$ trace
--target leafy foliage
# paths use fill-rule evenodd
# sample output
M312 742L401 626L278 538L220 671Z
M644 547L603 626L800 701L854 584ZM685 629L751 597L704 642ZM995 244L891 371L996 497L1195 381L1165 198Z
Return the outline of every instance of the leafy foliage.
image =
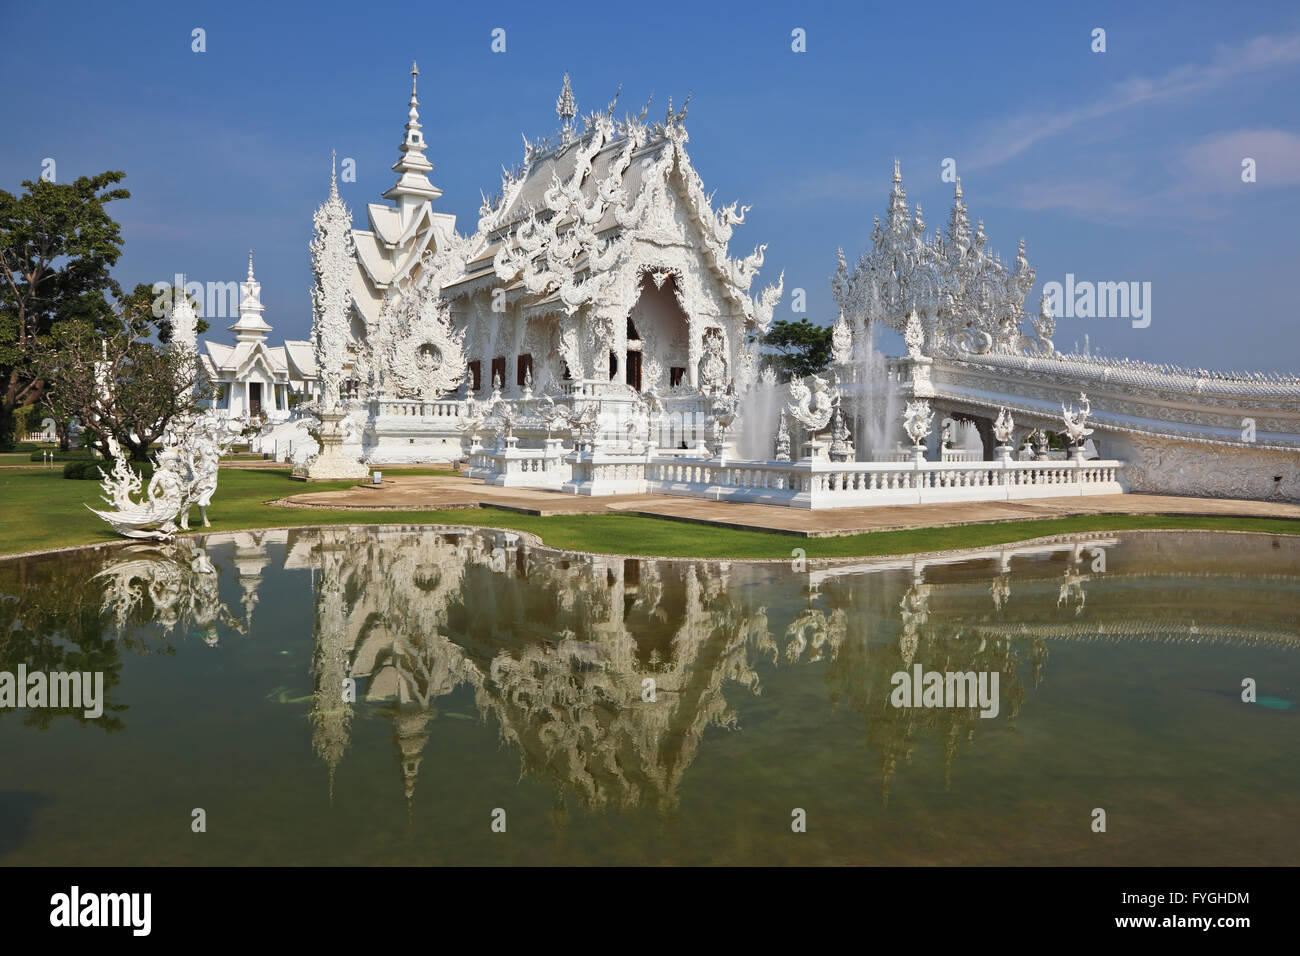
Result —
M825 371L831 363L832 349L832 329L827 326L814 325L805 317L796 322L785 320L774 321L761 342L769 353L769 361L774 367L792 377L800 378Z
M107 456L111 437L137 461L145 461L148 449L164 432L169 422L179 414L197 412L209 389L193 352L177 345L157 345L144 337L153 329L126 316L115 330L104 333L88 322L77 320L60 322L38 344L30 361L49 387L44 401L59 421L78 418L93 446Z
M24 193L17 196L0 189L0 447L13 442L15 409L42 395L45 383L27 364L37 340L62 321L80 321L99 328L112 317L108 299L119 296L121 290L108 272L120 256L122 244L119 225L105 210L108 202L129 197L128 190L112 187L124 178L124 172L110 171L64 184L41 180L23 182Z

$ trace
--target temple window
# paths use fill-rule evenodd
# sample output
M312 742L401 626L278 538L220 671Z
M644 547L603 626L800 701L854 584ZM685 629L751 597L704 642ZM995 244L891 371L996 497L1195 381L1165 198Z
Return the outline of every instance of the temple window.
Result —
M619 368L618 357L616 353L611 350L609 354L610 372L609 376L612 381L617 376Z
M504 387L506 380L506 360L504 356L493 358L491 367L492 373L492 385L495 389L499 384Z
M525 386L525 381L527 377L531 377L533 362L531 354L524 353L518 356L517 361L517 385L521 388Z
M686 371L685 367L672 366L669 371L669 383L670 387L675 387L681 384L685 377Z
M470 389L475 392L481 389L481 360L473 360L468 363L468 368L470 375Z

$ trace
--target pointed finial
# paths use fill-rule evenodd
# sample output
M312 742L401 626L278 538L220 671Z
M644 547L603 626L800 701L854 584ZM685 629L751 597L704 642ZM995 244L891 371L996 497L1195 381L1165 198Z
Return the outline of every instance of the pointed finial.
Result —
M901 172L899 159L896 157L894 160L893 183L901 183Z
M408 117L406 143L422 149L424 145L420 131L417 88L418 68L417 64L413 61L411 73L412 77L412 90L408 108Z
M955 200L961 200L963 196L960 177L957 177L955 183L955 189L954 196Z
M247 280L254 281L253 249L249 249L249 252Z
M566 123L574 118L577 112L576 101L572 89L570 75L566 72L563 77L563 83L561 92L556 102L556 112L558 117Z
M576 100L573 94L569 75L566 71L563 80L563 86L560 94L556 102L556 112L561 121L561 141L566 144L572 141L574 128L573 120L577 112Z
M337 185L336 151L332 149L331 154L331 173L330 198L338 198Z

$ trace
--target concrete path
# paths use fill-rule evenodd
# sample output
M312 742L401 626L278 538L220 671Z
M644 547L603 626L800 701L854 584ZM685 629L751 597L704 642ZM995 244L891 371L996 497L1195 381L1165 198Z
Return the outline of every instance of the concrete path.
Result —
M623 512L738 529L778 532L806 537L831 537L877 531L1049 518L1086 514L1212 515L1287 518L1300 521L1300 504L1133 494L1004 502L979 502L893 506L810 511L769 505L731 503L658 495L630 495L593 498L532 489L504 489L461 477L396 475L377 487L362 485L339 491L298 493L278 502L288 507L382 510L431 510L493 506L540 516Z

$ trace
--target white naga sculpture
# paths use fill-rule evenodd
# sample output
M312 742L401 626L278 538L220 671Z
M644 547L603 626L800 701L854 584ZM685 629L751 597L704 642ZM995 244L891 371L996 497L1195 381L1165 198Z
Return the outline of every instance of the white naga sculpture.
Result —
M809 436L805 446L806 458L818 458L824 444L815 437L829 425L840 397L838 388L829 385L826 380L815 374L809 377L812 387L796 377L788 385L793 401L786 404L785 413L804 428Z
M107 522L116 532L130 538L159 540L171 540L176 530L176 520L186 502L186 485L181 458L176 448L165 446L155 457L155 472L143 496L137 501L135 496L140 493L143 483L140 473L130 467L117 442L110 437L109 448L115 464L109 474L105 475L101 468L103 500L112 507L113 511L100 511L87 505L88 509Z
M1093 433L1093 429L1086 427L1086 423L1090 413L1090 403L1086 394L1080 392L1081 409L1077 411L1062 404L1062 412L1065 429L1071 444L1081 451L1084 440L1087 436Z
M792 379L788 386L793 401L787 404L786 413L811 434L819 432L828 427L838 396L838 390L831 387L826 380L816 375L810 376L811 387L801 379Z
M904 429L916 448L923 447L926 438L931 431L933 420L933 413L927 400L907 402L903 417Z
M144 485L140 474L129 466L116 440L109 437L109 451L114 460L113 469L101 481L102 499L115 509L109 512L90 509L125 537L170 541L177 529L189 530L189 509L198 506L204 527L211 527L206 511L218 484L219 462L239 433L237 424L210 414L195 417L183 417L170 424L164 436L163 447L155 456L155 472L143 497L135 500Z

